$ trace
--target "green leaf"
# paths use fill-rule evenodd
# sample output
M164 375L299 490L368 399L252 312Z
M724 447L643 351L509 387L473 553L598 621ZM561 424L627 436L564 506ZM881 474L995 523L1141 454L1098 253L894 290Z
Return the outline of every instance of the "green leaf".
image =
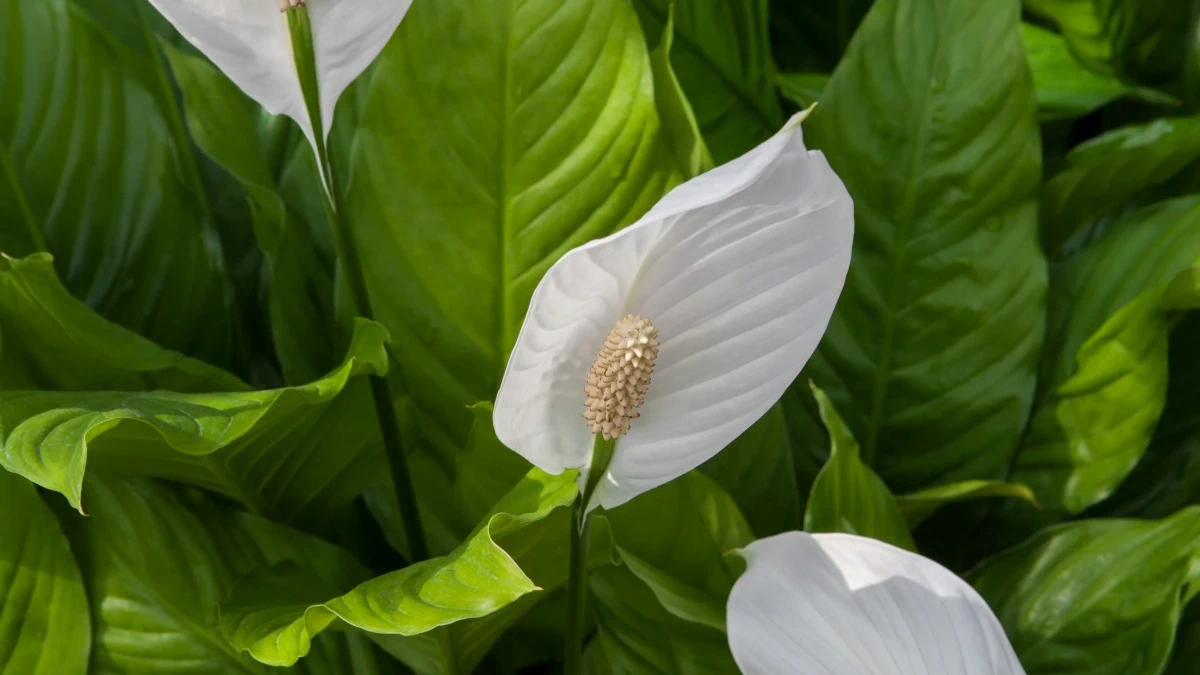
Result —
M1053 21L1063 35L1074 56L1087 67L1095 72L1154 85L1166 83L1178 77L1184 68L1185 47L1192 16L1190 2L1147 2L1143 0L1023 0L1024 7L1032 13Z
M256 241L266 257L269 280L269 310L273 341L287 381L293 383L312 381L334 365L332 334L334 328L332 278L321 262L308 228L289 212L279 194L279 189L263 150L254 140L257 135L256 105L205 59L189 55L165 43L164 48L180 88L184 94L188 128L199 147L212 159L237 179L246 192L251 205Z
M1175 648L1170 663L1162 675L1190 675L1194 668L1196 663L1200 662L1200 603L1190 603L1180 621L1175 643Z
M829 76L821 73L781 73L776 75L776 82L782 94L802 108L807 108L819 102L829 81Z
M797 484L792 447L782 404L778 404L722 451L701 466L701 470L731 495L757 536L762 537L800 528L801 523L802 497Z
M55 273L51 255L40 253L16 260L0 254L0 390L41 389L65 391L170 389L185 392L224 390L238 391L249 388L243 382L222 370L158 346L128 330L103 319L65 289Z
M80 573L66 539L52 513L41 500L33 486L15 475L0 470L0 539L0 646L0 672L27 675L83 675L87 673L91 636L87 602ZM53 648L47 648L49 639L53 641Z
M873 538L910 550L916 548L897 502L882 479L860 460L858 443L825 393L811 384L822 417L831 439L831 452L829 460L817 476L810 493L804 519L805 530L812 532L845 532Z
M1055 269L1052 280L1049 317L1040 384L1042 391L1010 480L1027 484L1048 508L1047 518L1061 509L1074 514L1110 495L1133 468L1146 449L1164 406L1168 379L1168 316L1161 306L1163 291L1174 277L1200 259L1200 196L1172 200L1135 212L1115 223L1106 236Z
M935 486L904 495L897 496L895 500L907 523L910 530L915 528L931 515L944 505L963 500L993 497L1006 497L1024 500L1036 506L1037 502L1032 490L1023 484L994 481L974 480Z
M1068 167L1046 182L1041 201L1042 239L1046 251L1055 254L1086 225L1105 215L1116 211L1143 190L1164 183L1200 158L1200 117L1162 118L1146 124L1124 127L1111 131L1075 148L1067 156Z
M754 536L732 499L712 480L696 471L641 495L625 505L606 513L619 557L630 572L650 589L653 595L667 612L687 621L702 624L723 632L726 599L741 568L741 563L726 558L726 554L753 542ZM611 611L618 611L623 599L600 595L595 599L598 605L615 604ZM621 588L629 585L613 580Z
M724 675L736 675L740 672L733 661L725 635L711 627L682 619L666 610L647 585L627 567L610 567L594 571L589 578L591 594L596 600L594 608L598 630L598 637L608 669L600 672L615 675L642 675L646 673Z
M231 362L233 309L217 235L189 149L164 105L163 83L146 77L147 67L67 0L14 0L0 16L0 36L6 36L0 56L0 89L7 94L0 103L0 156L7 150L13 172L7 176L7 192L18 192L57 260L67 288L102 315L163 345L223 366Z
M308 653L311 639L336 620L370 633L406 637L428 635L431 631L461 621L489 616L540 588L518 565L532 539L520 530L545 519L556 509L574 502L577 492L575 473L551 476L535 469L498 504L472 536L450 555L436 558L366 581L344 595L316 601L322 589L304 581L312 575L297 566L261 571L242 580L221 609L221 625L230 643L264 663L289 666ZM490 641L474 644L458 639L446 629L423 639L385 641L383 646L419 673L470 672L491 645ZM481 626L464 624L463 631L468 635L481 632ZM510 613L499 617L503 628L517 618ZM503 546L512 535L516 552ZM432 652L441 658L427 664ZM493 641L500 631L487 631ZM570 526L555 519L554 524Z
M1200 507L1192 507L1162 521L1105 519L1082 521L1046 529L1021 545L984 562L967 577L995 611L1029 675L1124 675L1130 673L1157 674L1166 666L1182 608L1181 594L1200 543Z
M1022 23L1021 29L1036 91L1040 117L1043 121L1081 117L1120 97L1132 94L1153 102L1179 104L1172 98L1156 91L1128 86L1115 76L1099 74L1084 67L1072 55L1065 39L1060 35L1030 23Z
M369 574L352 557L331 544L251 515L221 507L194 489L179 494L148 481L92 476L87 480L93 516L86 519L65 511L60 516L80 562L90 600L95 633L90 672L196 675L266 674L273 671L238 653L220 634L217 607L239 577L260 566L294 561L312 570L321 583L340 589L349 588ZM353 668L349 660L355 650L360 660L371 656L344 644L345 637L332 637L318 646L320 654L305 671L314 675L379 672L367 662Z
M762 0L635 0L635 5L646 33L656 40L673 18L675 39L670 49L671 63L695 112L700 128L717 163L723 163L744 153L776 132L783 123L782 110L773 86L773 73L767 27L768 1Z
M789 0L771 2L771 26L776 60L784 68L790 70L810 70L829 72L837 66L857 28L871 6L873 0L839 0L833 3L822 0Z
M1035 365L1042 341L1046 268L1036 239L1036 193L1040 170L1036 104L1019 31L1019 7L1006 0L878 0L864 19L806 126L806 139L824 152L855 200L856 232L851 269L829 328L806 372L825 391L862 442L862 460L897 490L916 490L935 482L1003 478L1018 442L1034 392Z
M656 103L666 131L670 135L679 163L687 175L697 175L712 168L713 161L691 106L674 71L671 61L671 55L674 39L673 4L658 45L652 52L650 58L654 81Z
M449 459L464 445L473 418L466 406L493 398L533 290L547 268L565 251L634 221L684 176L673 141L657 111L654 75L638 21L629 3L587 0L564 4L556 0L442 0L415 3L372 71L358 82L359 116L347 172L346 209L356 237L377 319L390 329L399 371L424 419L419 426L423 445Z
M88 460L120 472L154 476L188 483L226 494L256 512L317 527L360 494L380 472L382 459L365 387L346 387L352 376L386 373L385 330L379 325L361 320L346 360L325 377L307 385L275 390L202 394L165 391L119 392L0 391L0 465L66 497L72 506L80 510L83 479Z

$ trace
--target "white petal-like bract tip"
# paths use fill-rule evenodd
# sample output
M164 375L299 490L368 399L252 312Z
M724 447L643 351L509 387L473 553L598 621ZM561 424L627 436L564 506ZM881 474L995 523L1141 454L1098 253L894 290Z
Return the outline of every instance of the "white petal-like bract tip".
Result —
M736 582L728 600L727 633L733 656L744 675L1025 675L998 620L982 598L966 582L933 561L882 542L852 535L791 532L756 541L743 551L749 568Z

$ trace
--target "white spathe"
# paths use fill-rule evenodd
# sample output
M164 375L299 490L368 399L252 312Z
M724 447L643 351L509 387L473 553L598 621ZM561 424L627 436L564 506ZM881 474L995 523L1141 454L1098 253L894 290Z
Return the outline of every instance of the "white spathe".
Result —
M191 43L201 51L236 84L271 113L286 115L297 121L315 148L315 131L304 101L294 61L286 14L280 11L280 0L150 0L151 4ZM375 58L388 42L413 0L305 0L311 19L323 127L320 131L324 139L330 131L337 101L348 86Z
M852 200L821 152L805 149L799 114L772 138L748 153L675 188L634 225L568 252L547 271L534 293L495 402L493 421L499 440L550 474L589 467L594 436L583 418L587 374L611 327L627 313L644 317L657 326L660 348L646 400L628 433L618 439L615 454L588 507L613 508L702 464L741 434L779 399L814 351L830 319L848 270L853 234Z
M876 540L852 535L790 532L756 541L741 551L749 566L733 587L727 606L727 635L735 661L744 675L1025 675L998 620L983 599L965 581L929 559Z

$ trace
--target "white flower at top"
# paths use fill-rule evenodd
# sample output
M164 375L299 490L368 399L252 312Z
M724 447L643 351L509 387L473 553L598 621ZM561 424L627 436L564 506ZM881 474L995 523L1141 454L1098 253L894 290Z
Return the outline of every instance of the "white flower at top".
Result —
M699 466L742 433L777 401L814 351L830 319L848 270L853 234L852 201L822 153L804 148L800 113L770 139L743 156L676 187L636 223L608 237L571 250L547 271L534 293L495 403L493 421L499 440L550 474L576 468L587 474L595 433L617 438L615 451L588 507L611 508Z
M236 84L271 113L286 115L297 121L315 148L316 132L305 104L294 60L286 10L304 4L310 11L322 121L321 138L328 137L337 101L348 86L375 58L388 42L413 0L149 0L155 7L185 38L202 52Z
M736 664L744 675L786 675L813 673L828 675L1025 675L1001 625L984 600L966 582L933 561L882 542L853 535L791 532L756 541L741 551L749 566L733 587L727 605L727 636Z

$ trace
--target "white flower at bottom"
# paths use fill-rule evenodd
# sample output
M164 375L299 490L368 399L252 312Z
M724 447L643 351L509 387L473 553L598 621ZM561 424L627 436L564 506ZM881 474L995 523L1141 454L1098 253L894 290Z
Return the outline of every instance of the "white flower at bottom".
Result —
M998 620L982 598L966 582L933 561L876 540L852 535L791 532L756 541L742 551L749 567L733 586L727 605L727 628L729 643L737 665L744 675L1025 675Z
M499 440L550 474L589 467L598 415L601 433L618 437L614 454L589 506L611 508L695 468L729 444L775 403L811 356L828 323L848 272L853 234L852 202L844 186L821 153L804 148L799 114L773 137L743 156L676 187L633 226L570 251L547 271L534 293L495 402L493 421ZM657 341L649 365L633 350L642 337ZM618 339L609 334L628 316ZM611 368L618 355L621 368Z

